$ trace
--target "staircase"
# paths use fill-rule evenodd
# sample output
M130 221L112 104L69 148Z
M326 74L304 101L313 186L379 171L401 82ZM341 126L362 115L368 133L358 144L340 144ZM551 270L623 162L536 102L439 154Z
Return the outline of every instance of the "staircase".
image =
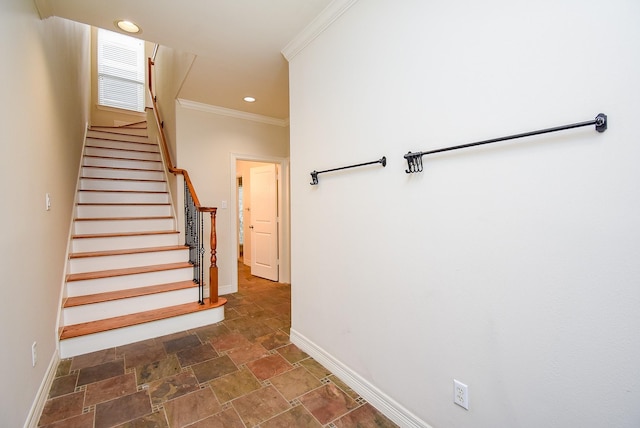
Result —
M217 322L224 319L224 298L211 306L206 298L204 305L198 304L198 286L193 280L193 266L189 261L189 248L179 244L179 234L167 187L165 172L158 146L147 139L145 123L116 128L93 128L88 131L78 189L76 212L74 221L60 328L60 358L66 358Z

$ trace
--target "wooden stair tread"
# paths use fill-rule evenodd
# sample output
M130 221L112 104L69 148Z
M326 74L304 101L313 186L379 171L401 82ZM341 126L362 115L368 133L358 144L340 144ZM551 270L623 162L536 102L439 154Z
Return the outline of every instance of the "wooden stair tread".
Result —
M121 203L113 202L104 203L102 202L93 202L89 203L83 202L79 202L75 205L82 206L167 206L171 203L155 203L151 202L147 203L141 202L143 203L137 202L119 202Z
M180 262L178 263L172 263L156 265L152 265L128 268L104 270L71 274L67 275L67 282L105 278L137 274L156 272L178 269L189 268L194 266L188 262Z
M130 148L114 147L95 145L91 144L87 144L84 148L91 148L111 150L139 153L156 154L160 154L160 152L151 150L141 150ZM128 144L147 144L143 143L128 141L116 141Z
M117 126L119 127L117 128L125 128L139 126L144 126L146 129L147 125L147 120L145 119L146 120L141 120L136 122L132 122L127 124Z
M99 177L81 176L80 179L96 180L115 181L138 182L165 182L165 180L161 179L136 179L132 178L104 177Z
M139 136L135 133L121 132L122 131L126 131L129 129L133 129L137 131L144 129L149 129L146 127L134 127L136 128L128 127L100 126L93 126L88 129L89 132L100 132L112 134L117 135L126 135Z
M178 234L180 231L170 230L164 230L160 231L155 231L133 232L111 233L87 234L80 234L71 236L74 239L97 238L125 237L130 236L148 235L171 234Z
M134 168L118 167L112 166L90 165L83 165L82 168L89 168L106 169L110 170L127 171L131 171L152 172L161 172L164 170L153 170L141 168Z
M111 132L117 130L122 130L133 129L135 130L148 129L146 125L142 127L133 127L125 126L127 127L105 126L95 126L91 127L88 129L89 131L110 133L124 135L138 135L136 134L126 134L118 132Z
M184 304L143 312L84 323L71 325L63 327L60 336L61 340L97 333L140 324L211 309L223 306L228 300L220 296L215 304L211 304L209 299L204 299L205 304L201 305L196 302Z
M100 132L104 134L107 134L115 136L136 137L149 138L148 132L147 135L136 134L142 129L149 129L147 128L128 128L136 130L133 132L121 132L124 131L128 131L127 128L122 128L106 127L106 126L99 129L96 127L88 129L88 132ZM88 138L93 138L89 136Z
M157 147L157 143L149 141L132 141L117 137L132 137L144 139L148 139L147 136L113 133L108 136L103 136L87 135L87 140L107 141L116 142L120 142L130 144L138 144L145 145L151 147ZM106 132L104 131L97 131L100 132ZM105 146L100 148L106 148ZM91 146L90 144L86 146Z
M120 150L136 152L160 154L160 153L157 149L157 145L156 143L140 141L134 141L112 138L105 138L93 136L87 136L87 142L85 147L103 149ZM128 148L122 147L113 147L108 144L102 144L102 142L121 143L129 145L139 145L140 147L133 146ZM120 134L112 134L115 135L126 137L126 135ZM133 137L148 138L141 136L135 136ZM90 143L88 140L93 140Z
M85 158L100 158L104 159L121 160L135 161L148 162L152 162L161 163L161 161L159 160L140 159L134 158L119 157L113 156L106 156L88 155L84 155Z
M127 289L109 292L70 297L65 300L63 307L66 308L104 302L142 296L197 287L197 284L192 281L177 282Z
M126 129L130 128L135 129L147 129L147 123L146 119L141 121L135 122L123 125L95 125L88 127L89 130L95 130L98 128L103 129Z
M169 192L165 191L156 191L134 190L111 190L89 189L78 189L78 192L100 192L121 193L143 193L148 194L146 193L165 194Z
M119 255L138 254L152 252L169 251L190 249L185 245L174 245L172 246L151 247L139 248L123 249L117 250L99 251L91 252L71 253L68 258L74 259L96 257Z
M88 217L76 218L75 221L117 221L138 220L152 220L169 219L173 219L173 216L148 216L144 217Z
M147 122L146 120L142 120L140 121L134 122L127 124L114 126L104 125L94 125L89 127L89 131L90 130L97 128L118 129L125 129L129 128L136 129L146 129L147 127Z

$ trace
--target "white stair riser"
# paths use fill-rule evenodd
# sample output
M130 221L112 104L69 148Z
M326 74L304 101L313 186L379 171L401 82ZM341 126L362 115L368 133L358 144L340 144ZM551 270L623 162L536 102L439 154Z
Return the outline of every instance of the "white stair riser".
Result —
M76 208L76 216L79 218L116 217L141 217L164 216L168 216L172 215L171 206L167 204L165 205L78 205Z
M63 309L64 325L69 325L99 320L109 318L176 305L198 301L198 288L196 286L192 288L129 298L67 308Z
M162 171L162 162L139 160L133 160L117 159L97 157L90 157L84 156L83 166L103 166L117 168L127 168L149 170L158 171Z
M74 223L74 230L75 234L117 233L142 232L149 231L172 230L175 226L173 218L167 219L146 219L124 220L94 220L82 221L76 220Z
M129 289L167 283L191 280L193 279L193 268L188 268L178 269L112 277L67 282L67 296L70 297Z
M224 320L224 306L212 309L193 313L119 329L63 340L59 342L60 352L60 358L64 359L97 351L140 341L196 328L216 323Z
M120 192L80 191L78 195L78 202L83 203L169 203L168 193L152 193Z
M104 168L83 167L82 172L82 177L111 178L138 179L145 180L165 180L165 175L163 171L151 171L129 170L124 170Z
M129 126L128 127L116 128L107 128L101 129L101 127L94 127L88 131L89 134L94 133L98 133L102 134L104 133L112 135L114 138L120 135L125 135L148 136L147 127L142 127L138 128ZM118 134L114 136L113 134Z
M144 160L153 160L157 161L161 160L159 153L149 152L145 152L125 150L120 150L107 148L95 147L89 147L89 146L85 148L85 154L93 156L100 156L114 158L139 159Z
M166 184L164 181L160 182L154 181L139 181L119 180L105 179L83 178L80 181L80 189L85 190L120 190L143 191L166 191Z
M189 250L186 248L179 250L163 251L106 256L93 257L73 258L69 260L69 273L79 273L115 269L119 269L142 266L171 263L185 262L189 262Z
M72 239L72 252L81 252L104 251L125 249L132 248L144 248L160 246L178 245L180 238L179 233L172 233L170 234L138 235L134 236L105 237L95 238L80 238Z
M99 147L117 149L121 149L137 151L142 151L154 153L159 153L158 147L156 144L142 143L123 141L94 139L88 138L86 141L86 146Z
M149 142L148 138L144 136L128 135L122 134L114 135L113 133L97 131L87 131L87 138L92 138L110 140L116 140L136 142L143 142L141 143Z

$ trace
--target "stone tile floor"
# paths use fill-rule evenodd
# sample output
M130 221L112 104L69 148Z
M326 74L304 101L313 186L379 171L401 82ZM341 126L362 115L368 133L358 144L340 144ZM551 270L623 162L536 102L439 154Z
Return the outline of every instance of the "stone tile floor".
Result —
M201 328L61 360L38 426L47 428L166 427L276 428L285 427L397 427L393 423L316 361L289 342L290 314L290 286L253 277L244 265L239 264L239 292L228 296L224 321Z

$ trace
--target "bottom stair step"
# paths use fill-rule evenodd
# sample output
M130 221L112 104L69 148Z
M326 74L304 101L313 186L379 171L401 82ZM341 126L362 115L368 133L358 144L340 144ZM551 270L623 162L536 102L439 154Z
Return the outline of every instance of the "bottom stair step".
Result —
M60 336L61 340L108 331L178 316L207 310L220 307L226 304L227 299L220 296L215 304L211 304L210 299L206 298L203 306L196 302L184 304L138 313L79 324L71 325L63 327Z
M205 299L205 305L200 305L196 302L150 311L80 324L70 325L60 329L59 356L63 359L133 343L217 323L224 320L224 306L226 302L225 298L219 297L216 304L210 304L209 299Z

